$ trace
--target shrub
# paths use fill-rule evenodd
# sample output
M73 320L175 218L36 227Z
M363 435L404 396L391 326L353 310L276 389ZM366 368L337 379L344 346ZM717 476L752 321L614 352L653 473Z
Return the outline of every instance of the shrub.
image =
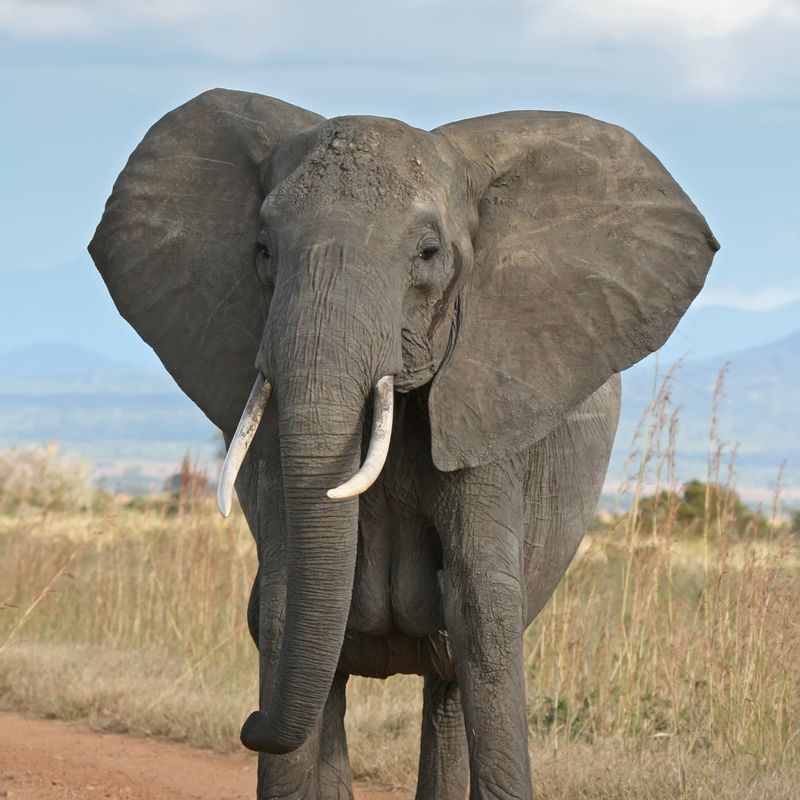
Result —
M72 511L85 509L92 504L94 492L91 481L91 465L86 461L77 457L61 454L58 442L42 445L13 448L0 452L0 511L11 512L27 507L48 510Z
M712 535L718 535L723 528L729 536L741 538L747 535L767 536L771 531L767 521L748 507L731 487L714 482L706 483L695 479L683 484L681 491L662 490L656 494L642 497L639 503L638 512L641 525L645 530L652 530L655 526L669 524L671 519L676 535L702 537L707 529Z

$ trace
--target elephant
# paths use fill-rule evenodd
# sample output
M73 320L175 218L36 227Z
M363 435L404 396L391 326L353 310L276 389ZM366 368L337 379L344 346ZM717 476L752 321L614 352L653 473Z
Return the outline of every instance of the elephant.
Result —
M522 634L550 597L573 557L594 512L606 473L620 406L620 372L662 345L701 288L718 244L702 215L654 155L624 129L577 113L513 111L472 118L424 131L394 119L369 116L324 117L265 95L215 88L164 115L145 135L116 181L89 249L117 307L184 390L225 436L228 452L220 481L219 507L227 515L235 488L260 559L247 614L260 665L259 707L242 725L242 744L259 752L258 798L351 798L352 792L343 722L347 676L423 675L423 703L417 799L531 798Z

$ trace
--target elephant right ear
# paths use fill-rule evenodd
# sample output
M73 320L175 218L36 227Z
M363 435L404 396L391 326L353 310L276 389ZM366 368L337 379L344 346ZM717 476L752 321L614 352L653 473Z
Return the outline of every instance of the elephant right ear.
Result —
M252 93L216 89L204 93L165 115L150 129L118 177L89 249L120 313L152 348L181 388L219 428L230 434L235 428L255 377L255 360L265 320L266 302L254 266L259 209L263 199L259 166L282 141L324 119L318 115L276 99Z
M433 461L446 471L496 461L541 439L610 378L661 346L700 290L718 245L704 218L659 161L629 133L620 128L577 114L529 111L480 117L447 125L436 130L467 157L478 212L472 279L465 294L454 349L434 380L429 397Z

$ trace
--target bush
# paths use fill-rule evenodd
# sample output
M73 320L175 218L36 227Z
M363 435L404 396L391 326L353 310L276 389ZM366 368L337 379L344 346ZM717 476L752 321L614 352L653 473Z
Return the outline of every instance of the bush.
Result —
M749 508L731 487L714 483L707 484L697 479L685 483L679 492L661 491L654 495L642 497L638 507L638 514L643 530L653 530L655 526L673 523L674 532L679 535L701 537L707 532L714 537L724 528L727 535L740 538L749 535L765 536L770 534L770 527L766 520Z
M0 452L0 511L11 512L27 507L48 510L74 511L85 509L92 504L94 492L91 481L91 463L77 457L61 454L58 443L49 443L42 446L29 446L10 449Z

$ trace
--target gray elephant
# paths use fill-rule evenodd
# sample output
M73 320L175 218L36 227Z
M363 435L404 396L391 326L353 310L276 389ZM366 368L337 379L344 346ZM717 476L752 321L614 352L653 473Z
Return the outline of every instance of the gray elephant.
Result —
M324 118L278 100L250 93L213 89L169 113L147 133L115 184L90 251L120 311L154 350L181 387L224 433L230 448L220 484L220 506L227 514L234 484L258 547L259 567L247 614L260 656L260 708L242 726L242 743L260 752L258 798L352 798L343 723L347 675L424 674L422 739L417 798L476 798L531 798L521 635L560 581L592 516L607 467L621 401L618 373L662 345L699 290L718 246L703 217L656 158L630 134L612 125L573 113L511 112L465 120L427 132L390 119L371 117Z

